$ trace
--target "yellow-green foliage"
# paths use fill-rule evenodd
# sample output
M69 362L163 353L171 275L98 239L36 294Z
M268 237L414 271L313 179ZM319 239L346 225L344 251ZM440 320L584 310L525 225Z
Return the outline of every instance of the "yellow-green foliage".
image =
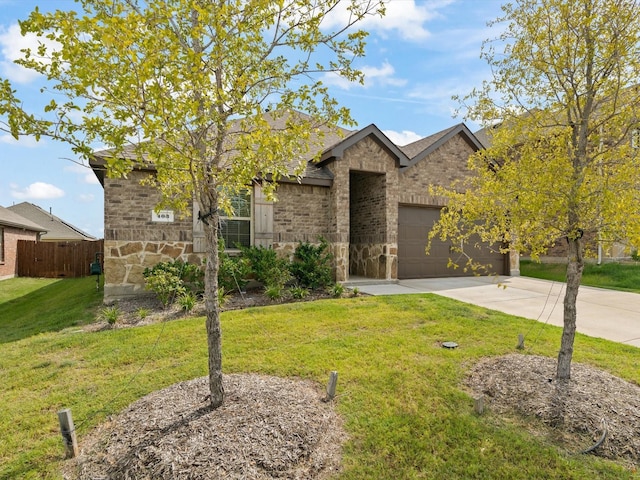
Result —
M562 237L576 238L580 231L599 232L602 239L637 241L640 237L640 150L631 147L631 131L639 127L637 113L640 102L640 90L635 86L640 65L640 6L634 2L602 0L524 0L503 6L504 17L494 23L505 32L494 40L485 42L482 55L492 67L494 77L463 100L469 107L469 115L487 126L491 147L476 153L469 162L474 177L450 191L442 189L435 192L450 199L450 208L432 234L457 239L476 233L486 240L510 242L515 248L536 257Z

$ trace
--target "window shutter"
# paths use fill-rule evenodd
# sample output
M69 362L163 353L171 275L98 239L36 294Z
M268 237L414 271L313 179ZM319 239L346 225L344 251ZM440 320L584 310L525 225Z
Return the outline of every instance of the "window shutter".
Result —
M262 187L259 185L254 185L254 220L253 224L254 234L254 245L268 247L272 246L273 240L273 202L269 201L264 195Z
M200 210L198 202L194 200L193 203L192 213L193 227L193 249L194 253L203 253L206 251L205 246L205 238L203 225L202 221L198 219L198 215Z

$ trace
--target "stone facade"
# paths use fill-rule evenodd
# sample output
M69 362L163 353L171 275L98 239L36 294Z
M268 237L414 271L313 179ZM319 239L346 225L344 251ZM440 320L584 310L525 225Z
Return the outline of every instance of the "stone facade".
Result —
M203 257L193 253L192 219L174 212L174 221L170 222L153 221L152 213L160 201L161 197L159 192L152 188L141 184L142 180L148 176L149 172L132 171L127 178L112 179L108 178L104 180L105 202L105 247L104 262L105 276L104 301L108 303L119 298L145 294L143 272L145 268L150 267L160 262L178 259L200 264Z
M119 298L149 294L144 288L144 278L143 273L146 268L161 262L172 261L178 259L198 265L202 264L203 255L194 254L192 242L141 241L127 241L105 240L105 290L104 301L108 303Z

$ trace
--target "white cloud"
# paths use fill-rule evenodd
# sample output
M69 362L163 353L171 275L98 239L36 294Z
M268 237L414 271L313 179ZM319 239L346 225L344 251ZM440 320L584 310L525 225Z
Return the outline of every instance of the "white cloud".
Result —
M93 194L82 194L78 195L79 200L84 203L90 203L94 201L95 197Z
M402 146L414 142L424 137L412 131L404 130L401 132L390 130L384 130L383 132L391 141L397 145Z
M395 77L395 69L387 60L380 67L370 66L364 66L359 68L364 75L364 85L360 85L359 83L351 82L333 72L325 74L322 80L324 84L335 86L344 90L348 90L353 87L360 87L369 88L375 86L396 86L400 87L406 85L407 80Z
M39 146L38 141L32 136L20 136L18 141L12 136L8 134L3 134L5 135L0 135L0 144L4 144L23 147L32 148Z
M11 184L11 193L12 197L20 200L35 199L51 199L60 198L66 195L64 191L54 185L42 182L36 182L21 190L16 184Z
M90 167L76 163L73 163L64 167L64 170L78 175L81 177L83 183L94 185L99 183L98 179L93 172Z
M418 3L414 0L407 0L399 1L388 1L385 6L386 11L384 17L374 16L367 17L360 22L356 24L356 28L374 32L384 37L393 33L405 40L413 42L424 41L432 35L423 24L439 16L438 10L450 4L453 0L443 0ZM350 18L350 13L347 9L348 2L340 2L337 7L323 22L323 28L339 28L347 23Z
M21 50L28 49L35 55L40 44L43 43L49 48L55 48L56 43L45 38L39 37L33 34L22 35L18 24L12 24L9 28L0 30L0 71L4 77L16 83L28 83L38 78L40 74L32 70L27 69L14 63L15 60L24 56Z

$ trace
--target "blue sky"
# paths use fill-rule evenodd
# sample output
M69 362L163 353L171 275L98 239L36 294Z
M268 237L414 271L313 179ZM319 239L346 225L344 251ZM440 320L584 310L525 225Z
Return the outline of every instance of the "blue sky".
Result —
M487 22L500 16L501 0L389 0L386 17L359 25L369 31L366 57L358 60L357 66L366 74L365 85L347 84L336 79L327 78L332 93L342 105L348 107L359 128L373 123L400 146L465 121L461 116L453 117L458 105L451 95L466 95L490 76L489 67L479 58L482 41L497 36L497 31L486 26ZM49 140L35 141L30 138L22 138L18 141L0 131L0 206L6 207L25 201L34 203L100 239L103 235L103 190L90 169L73 162L78 160L67 146ZM16 20L26 18L35 5L43 9L78 9L72 0L0 0L0 78L9 79L27 106L49 102L39 90L42 80L11 63L19 51L29 42L20 36ZM479 126L467 120L467 124L474 132Z

